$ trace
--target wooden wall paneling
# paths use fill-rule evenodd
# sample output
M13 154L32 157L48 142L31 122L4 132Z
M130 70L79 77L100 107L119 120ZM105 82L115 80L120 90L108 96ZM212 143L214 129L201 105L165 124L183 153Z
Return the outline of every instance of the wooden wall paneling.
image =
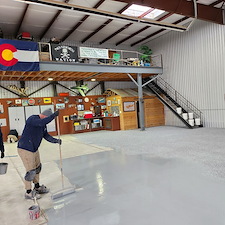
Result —
M59 118L60 126L60 134L69 134L74 133L73 122L71 119L68 123L63 121L63 116L76 114L78 113L76 105L79 104L84 104L85 106L85 110L90 110L90 108L91 104L93 101L94 105L100 104L98 105L105 105L105 103L97 103L97 101L98 97L106 97L102 95L98 95L98 96L86 96L89 98L89 102L85 103L83 99L82 103L78 103L77 98L85 99L81 96L68 96L69 101L66 104L64 97L49 97L51 98L51 102L47 104L44 103L44 97L32 98L32 99L36 100L34 105L49 105L60 103L65 103L65 109L61 109L60 112ZM27 100L31 98L26 98L21 99L21 104L16 104L15 101L21 98L8 98L10 99L3 98L5 99L0 99L0 104L2 104L4 109L4 113L0 113L0 119L6 119L6 122L7 126L5 126L1 127L1 128L3 135L3 140L5 141L7 140L7 136L10 130L9 123L8 107L12 107L13 106L15 107L22 106L22 100ZM55 136L57 135L57 131L53 132L48 132L52 135ZM54 105L54 110L55 108L56 110L55 105ZM12 103L8 104L6 104L10 102ZM33 107L31 106L26 106L29 107ZM69 106L74 105L71 107Z
M134 97L123 97L122 100L122 107L120 117L120 124L121 130L138 129L138 122L137 113L137 109L136 104L137 98L136 96ZM128 112L124 112L123 106L124 102L135 102L135 111Z
M158 126L165 125L164 107L164 105L155 97L153 98L144 99L144 104L145 122L145 126L148 127Z

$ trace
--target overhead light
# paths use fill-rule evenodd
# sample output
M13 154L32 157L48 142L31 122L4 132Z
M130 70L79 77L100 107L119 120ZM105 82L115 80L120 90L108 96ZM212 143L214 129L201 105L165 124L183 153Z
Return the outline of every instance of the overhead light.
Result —
M52 81L54 79L50 77L49 76L48 81Z
M92 78L91 81L93 81L93 82L97 80L94 78Z

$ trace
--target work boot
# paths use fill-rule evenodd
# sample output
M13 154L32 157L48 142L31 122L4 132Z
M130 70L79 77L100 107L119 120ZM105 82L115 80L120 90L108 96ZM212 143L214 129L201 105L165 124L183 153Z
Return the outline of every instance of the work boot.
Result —
M42 197L34 190L33 190L28 194L26 191L25 195L25 199L29 199L34 200L35 196L37 200L38 199L39 199Z
M34 188L34 189L37 193L38 194L45 194L49 192L50 190L50 189L43 185L42 185L38 188Z

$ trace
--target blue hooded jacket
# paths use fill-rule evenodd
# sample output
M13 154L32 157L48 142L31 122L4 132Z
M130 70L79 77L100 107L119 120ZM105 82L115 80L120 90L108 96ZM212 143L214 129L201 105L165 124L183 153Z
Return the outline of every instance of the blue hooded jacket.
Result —
M50 135L48 134L46 125L52 121L55 117L55 115L54 113L48 117L41 119L39 115L34 115L30 116L27 120L21 137L19 140L18 144L18 148L26 150L33 152L36 152L38 149L41 143L42 139L43 138L52 143L58 143L58 139L54 138Z

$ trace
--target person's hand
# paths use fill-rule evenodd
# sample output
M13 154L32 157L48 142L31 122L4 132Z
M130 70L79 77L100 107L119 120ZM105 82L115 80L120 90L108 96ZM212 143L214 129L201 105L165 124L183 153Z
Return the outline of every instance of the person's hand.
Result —
M4 156L4 152L1 152L1 158L4 158L5 154Z
M62 140L60 139L58 139L58 144L61 145L62 144Z
M54 116L57 117L59 114L59 110L58 110L54 112Z

